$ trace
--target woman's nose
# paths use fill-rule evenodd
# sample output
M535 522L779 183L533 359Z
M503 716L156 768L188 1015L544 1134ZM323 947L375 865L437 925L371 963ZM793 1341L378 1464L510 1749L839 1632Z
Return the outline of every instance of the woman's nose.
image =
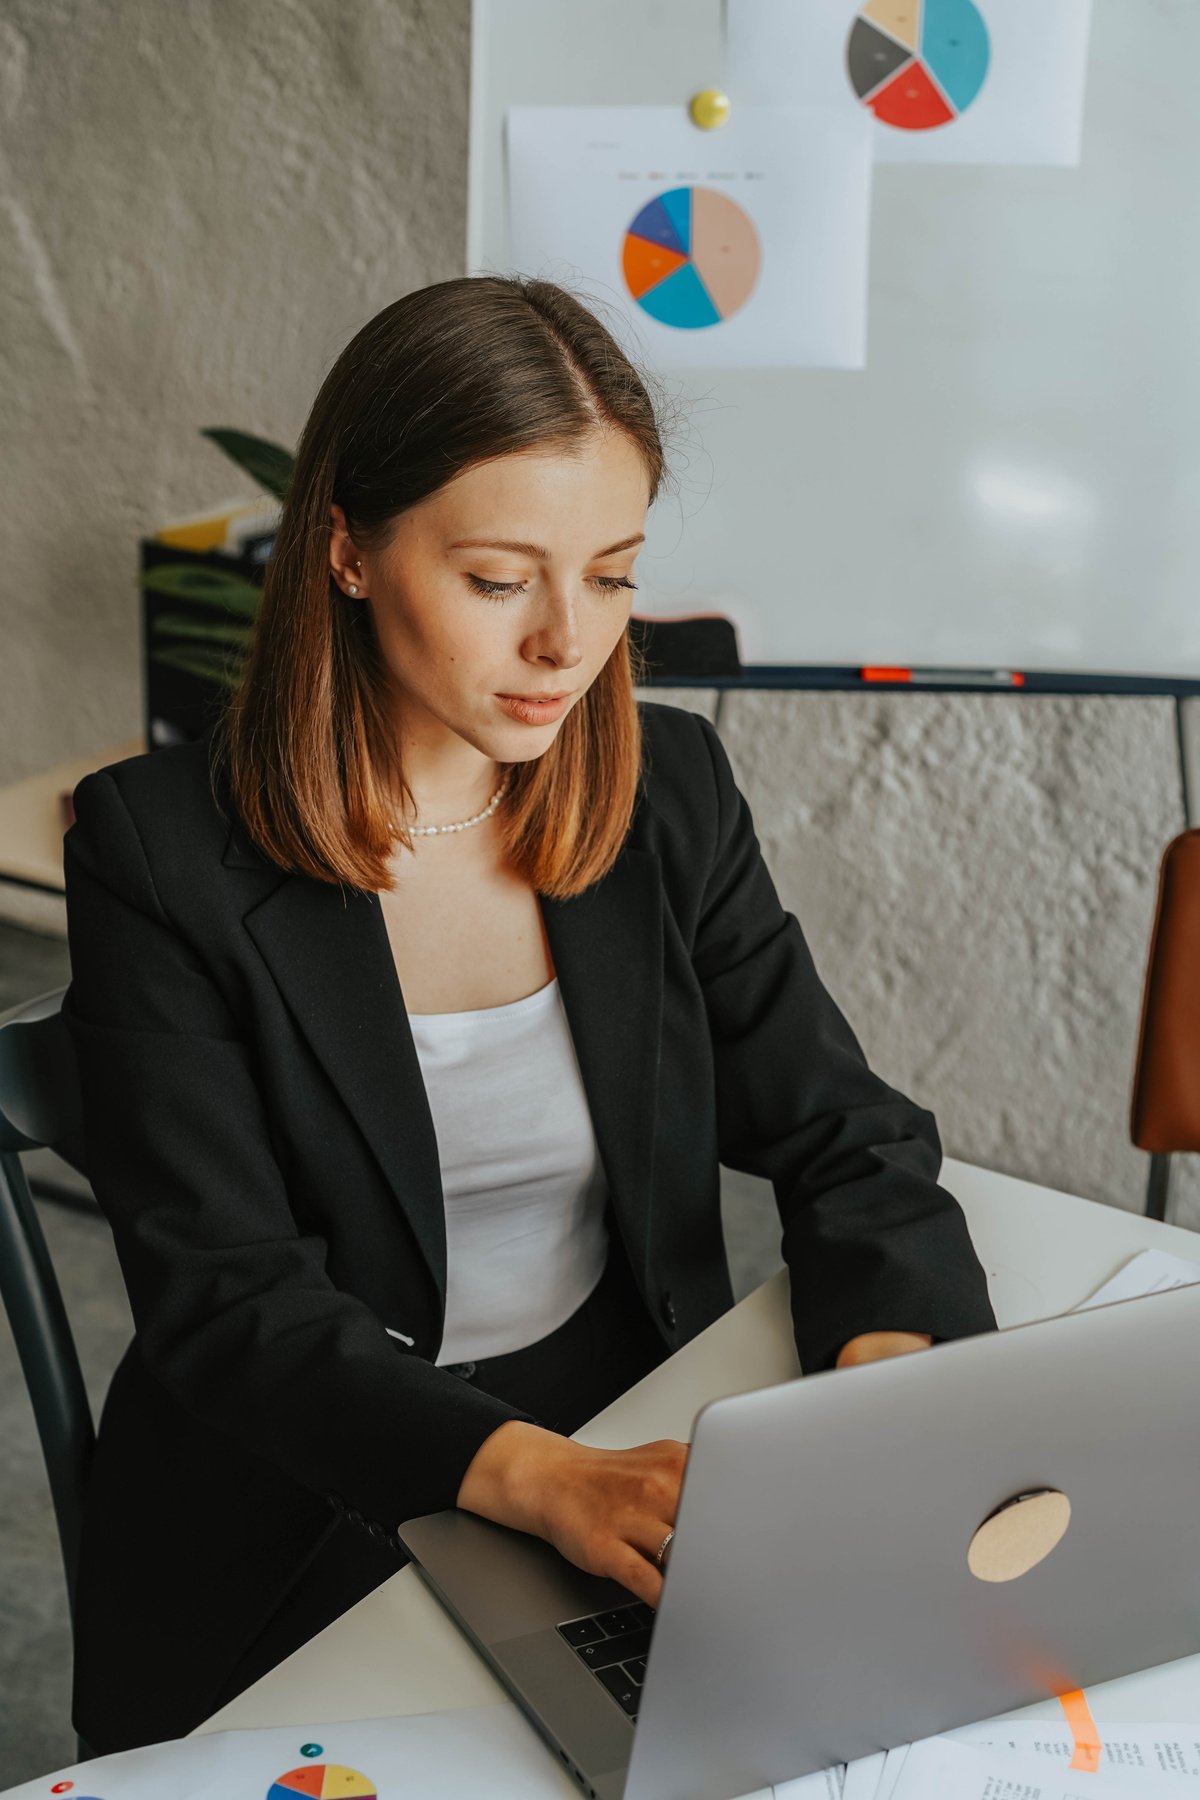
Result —
M549 657L558 667L573 667L582 660L581 637L577 612L573 604L563 598L550 603L532 635L526 650L537 657Z

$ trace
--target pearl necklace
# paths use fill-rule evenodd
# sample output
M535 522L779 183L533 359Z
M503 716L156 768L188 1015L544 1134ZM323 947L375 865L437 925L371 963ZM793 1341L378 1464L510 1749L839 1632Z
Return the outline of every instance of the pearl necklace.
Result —
M414 837L436 835L464 830L480 823L494 813L509 785L510 776L505 775L487 807L472 817L460 822L421 827L414 826L408 827L409 834Z

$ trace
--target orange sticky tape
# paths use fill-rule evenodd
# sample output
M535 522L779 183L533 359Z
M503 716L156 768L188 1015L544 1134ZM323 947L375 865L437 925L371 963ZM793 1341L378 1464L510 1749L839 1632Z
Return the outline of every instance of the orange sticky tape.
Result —
M1082 1690L1073 1690L1058 1696L1075 1743L1075 1749L1069 1766L1074 1770L1098 1773L1101 1765L1102 1744L1099 1731L1091 1714L1085 1694Z

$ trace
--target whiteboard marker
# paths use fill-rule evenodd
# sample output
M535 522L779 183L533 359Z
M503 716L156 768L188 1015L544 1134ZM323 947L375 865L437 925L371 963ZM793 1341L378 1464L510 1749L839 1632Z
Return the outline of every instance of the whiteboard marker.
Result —
M864 666L859 670L863 681L916 683L933 685L1019 687L1025 684L1025 676L1018 671L985 670L913 669L877 666Z

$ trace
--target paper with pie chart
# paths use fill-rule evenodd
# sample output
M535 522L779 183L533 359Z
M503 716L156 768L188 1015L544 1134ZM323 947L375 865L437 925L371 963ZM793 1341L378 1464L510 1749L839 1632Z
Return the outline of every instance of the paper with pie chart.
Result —
M3 1800L377 1800L561 1800L562 1778L559 1766L515 1705L505 1702L468 1709L310 1725L230 1729L170 1740L100 1756L5 1790Z
M892 162L997 163L1074 166L1080 159L1092 0L803 0L727 0L725 87L744 104L775 104L787 100L865 110L873 120L875 160Z
M715 133L698 130L683 107L515 107L506 114L510 269L562 283L587 303L595 299L612 330L622 314L629 331L617 334L630 355L656 368L755 367L862 367L865 360L867 274L871 168L871 120L863 109L785 106L746 107Z

